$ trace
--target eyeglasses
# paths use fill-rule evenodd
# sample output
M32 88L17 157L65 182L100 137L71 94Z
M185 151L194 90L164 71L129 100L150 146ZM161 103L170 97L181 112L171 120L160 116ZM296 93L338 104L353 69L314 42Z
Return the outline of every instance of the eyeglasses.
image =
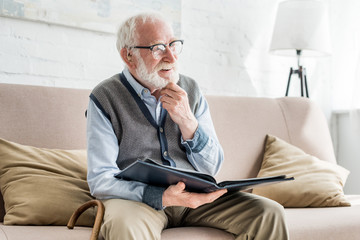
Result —
M181 53L183 46L183 44L184 40L175 40L167 44L157 44L149 46L135 46L131 48L145 49L149 49L152 53L152 54L155 59L160 59L165 53L167 45L169 48L174 55L178 55Z

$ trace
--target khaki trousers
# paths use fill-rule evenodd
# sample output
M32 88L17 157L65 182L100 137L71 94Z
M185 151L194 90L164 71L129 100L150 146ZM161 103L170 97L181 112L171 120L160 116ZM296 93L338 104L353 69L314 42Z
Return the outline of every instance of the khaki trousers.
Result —
M169 207L164 210L157 211L143 203L120 199L114 199L104 200L105 210L103 225L102 224L101 233L106 240L136 240L161 239L161 234L162 230L168 227L187 226L203 226L221 229L233 234L237 240L284 240L288 239L288 232L284 217L284 210L282 206L271 200L248 193L240 192L226 194L212 203L201 206L196 209L192 209L183 207Z

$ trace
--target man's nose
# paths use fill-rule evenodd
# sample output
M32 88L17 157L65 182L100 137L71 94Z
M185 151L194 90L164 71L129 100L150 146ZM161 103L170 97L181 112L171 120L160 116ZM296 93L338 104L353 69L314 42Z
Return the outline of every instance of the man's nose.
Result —
M166 49L164 53L163 52L163 57L164 61L166 61L170 63L172 63L176 62L177 58L177 55L173 53L173 51L168 47L170 46L166 46Z

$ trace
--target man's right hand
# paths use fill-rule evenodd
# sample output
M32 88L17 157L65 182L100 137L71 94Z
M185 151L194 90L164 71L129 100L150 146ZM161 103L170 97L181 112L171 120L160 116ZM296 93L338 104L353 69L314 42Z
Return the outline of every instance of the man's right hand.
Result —
M192 208L196 208L200 206L214 201L227 192L227 190L225 189L218 190L214 192L208 193L197 193L184 191L186 186L183 182L179 182L175 185L171 185L164 191L162 199L163 205L164 207L175 206L182 206Z

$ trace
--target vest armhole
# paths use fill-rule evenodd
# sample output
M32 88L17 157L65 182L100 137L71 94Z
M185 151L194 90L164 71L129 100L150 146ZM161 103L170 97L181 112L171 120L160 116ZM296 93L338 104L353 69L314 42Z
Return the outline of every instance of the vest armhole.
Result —
M109 118L110 123L111 121L110 115L105 111L105 110L100 103L96 97L91 93L89 97L90 97L90 98L101 111L108 120Z

